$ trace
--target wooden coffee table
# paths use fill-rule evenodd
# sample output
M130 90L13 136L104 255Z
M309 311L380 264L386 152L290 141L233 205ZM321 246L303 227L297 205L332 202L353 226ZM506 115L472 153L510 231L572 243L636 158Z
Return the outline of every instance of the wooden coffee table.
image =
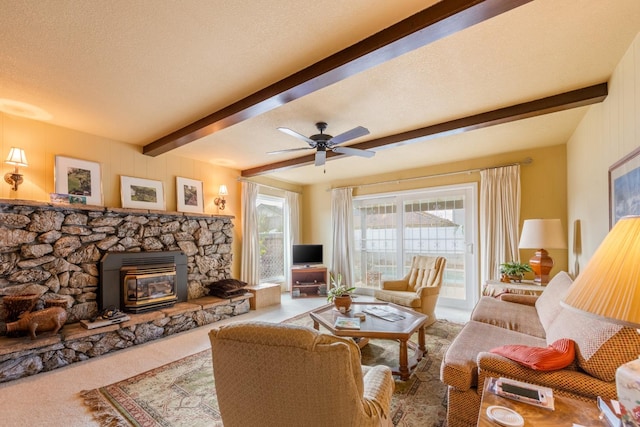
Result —
M429 316L392 303L358 302L353 302L349 311L344 314L339 312L332 303L309 312L314 324L314 328L319 330L320 324L336 336L358 338L373 338L395 340L399 341L399 365L391 367L394 375L399 375L402 380L407 380L418 363L426 353L424 327ZM366 319L360 323L360 329L338 329L333 326L337 317L354 317L358 313L363 313L367 309L373 307L385 307L390 311L401 315L405 319L390 321L365 313ZM418 330L418 346L409 343L409 338ZM410 359L408 355L408 348L411 344L415 351Z

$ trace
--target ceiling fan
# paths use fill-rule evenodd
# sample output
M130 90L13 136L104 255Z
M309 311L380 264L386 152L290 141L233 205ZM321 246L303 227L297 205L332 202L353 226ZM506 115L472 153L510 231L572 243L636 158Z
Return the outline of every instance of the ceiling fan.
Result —
M323 133L327 127L327 123L323 122L317 122L316 126L320 133L307 137L288 128L282 127L278 127L277 129L287 134L307 142L308 147L281 150L269 152L266 154L277 154L287 152L303 150L316 149L315 162L315 166L321 166L325 164L326 160L326 152L329 150L340 154L351 155L369 158L374 156L375 152L371 151L339 146L338 145L361 136L369 134L369 130L361 126L356 127L350 130L335 136Z

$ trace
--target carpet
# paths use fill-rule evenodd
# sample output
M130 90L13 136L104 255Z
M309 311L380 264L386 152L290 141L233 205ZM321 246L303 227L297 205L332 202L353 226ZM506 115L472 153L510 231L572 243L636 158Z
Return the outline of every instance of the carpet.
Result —
M216 399L210 350L206 350L116 383L95 389L81 392L84 402L93 412L95 418L103 426L121 427L126 426L160 426L173 427L222 426ZM439 371L442 357L452 339L458 334L462 325L446 321L438 321L426 329L426 345L429 352L419 363L409 380L403 381L396 379L396 386L391 405L392 422L395 426L408 427L416 426L427 427L441 427L445 425L446 413L446 388L439 380ZM395 341L372 339L362 350L362 362L366 365L383 364L387 360L395 361L398 357L398 345ZM312 326L311 318L306 313L285 321L291 323ZM418 342L415 333L411 341Z

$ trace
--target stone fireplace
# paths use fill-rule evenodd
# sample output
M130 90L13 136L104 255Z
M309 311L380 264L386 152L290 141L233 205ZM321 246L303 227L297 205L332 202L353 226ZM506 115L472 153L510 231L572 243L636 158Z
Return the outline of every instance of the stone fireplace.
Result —
M31 375L218 321L225 318L248 312L250 293L224 299L209 295L209 284L231 277L233 227L232 216L111 208L76 205L56 205L33 201L0 199L0 296L33 294L37 295L36 311L53 302L66 301L67 323L59 334L43 333L33 340L28 337L12 338L0 333L0 382ZM95 318L100 310L109 306L115 306L129 312L130 321L89 330L81 326L80 321ZM6 331L4 306L0 303L0 331Z
M66 299L70 323L95 317L100 307L99 294L107 298L106 305L119 305L119 291L101 290L100 262L104 257L117 259L124 253L139 253L141 258L148 258L147 253L182 252L187 262L180 264L180 271L186 272L186 287L178 297L182 301L208 295L208 284L231 276L233 224L231 216L150 211L75 205L55 205L32 201L0 200L0 296L22 294L39 294L41 306L47 299ZM0 305L0 320L5 318Z

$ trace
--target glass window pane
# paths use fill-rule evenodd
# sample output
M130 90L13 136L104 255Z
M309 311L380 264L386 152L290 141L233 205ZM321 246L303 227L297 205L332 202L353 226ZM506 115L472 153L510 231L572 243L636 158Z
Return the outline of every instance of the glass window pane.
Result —
M418 192L406 193L384 197L358 198L353 201L356 250L355 269L356 287L380 288L382 281L400 278L409 271L413 256L418 255L445 256L447 261L441 294L448 298L463 300L467 299L465 266L467 241L465 234L465 225L470 209L466 204L466 193L462 191L443 192L439 191L422 190Z
M284 199L270 196L258 195L257 202L259 240L260 250L260 282L275 281L283 281L285 277L284 272Z
M404 204L404 271L408 273L413 256L418 255L443 256L447 259L447 265L445 271L440 295L455 299L466 299L465 280L465 236L464 232L465 216L465 200L463 195L452 195L450 196L430 197L411 199L405 199Z
M398 273L397 262L398 247L397 230L398 217L396 213L397 209L395 202L378 198L369 200L354 200L354 224L356 253L355 254L355 274L356 286L360 287L379 288L382 281L396 278Z

